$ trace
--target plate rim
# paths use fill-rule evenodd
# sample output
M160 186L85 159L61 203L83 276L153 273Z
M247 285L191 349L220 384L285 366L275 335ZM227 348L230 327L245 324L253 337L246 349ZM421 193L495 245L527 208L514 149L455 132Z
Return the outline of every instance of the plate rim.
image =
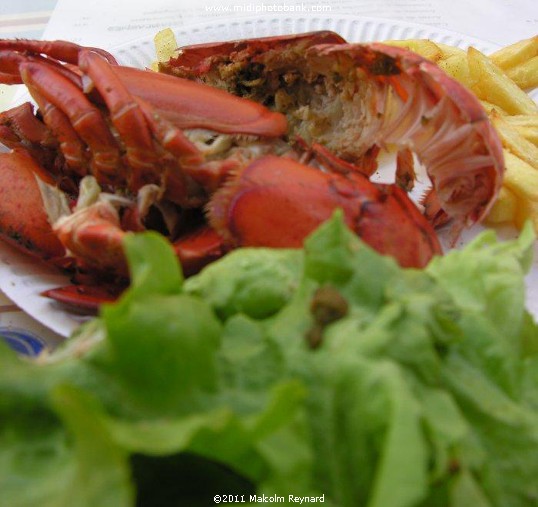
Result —
M381 17L346 14L338 14L333 16L329 16L324 19L339 20L350 22L368 22L380 24L384 23L407 28L407 27L419 30L425 30L432 33L437 32L449 37L456 37L460 39L466 39L468 44L476 43L484 46L493 51L502 48L500 44L487 40L468 35L462 32L437 26L414 22ZM257 23L262 24L269 21L278 21L282 23L306 19L314 20L323 18L319 16L303 16L299 14L288 13L284 16L267 15L255 16L246 15L235 18L224 18L230 22L220 20L216 20L176 25L171 24L169 28L173 30L176 35L178 31L198 32L210 27L215 28L226 28L233 26ZM110 47L109 51L113 53L119 51L130 49L134 46L153 41L151 35L142 35L120 44L115 45Z

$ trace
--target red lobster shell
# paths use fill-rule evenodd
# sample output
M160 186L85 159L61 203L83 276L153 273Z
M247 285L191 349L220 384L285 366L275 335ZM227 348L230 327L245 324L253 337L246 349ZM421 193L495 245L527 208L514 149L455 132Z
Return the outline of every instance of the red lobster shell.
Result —
M401 150L412 150L427 170L441 207L460 229L481 220L489 210L502 184L504 165L501 143L482 106L474 95L431 62L412 52L378 43L349 44L332 32L266 38L220 44L204 44L180 48L177 56L162 66L162 71L216 86L237 95L263 102L272 109L286 114L292 131L290 135L299 135L311 145L320 145L347 162L361 164L374 147L396 146Z
M119 66L108 53L63 42L0 41L0 82L24 82L39 107L35 115L29 103L0 114L0 140L13 151L0 156L0 234L23 249L62 266L70 265L78 274L76 279L96 283L128 277L122 246L123 235L151 228L168 235L188 275L237 246L300 247L306 236L340 207L348 224L366 243L407 267L422 267L442 251L432 226L398 185L373 184L368 178L376 166L375 157L380 148L393 143L400 148L400 160L409 160L409 150L413 150L427 169L442 209L455 221L457 229L483 218L500 187L503 167L501 146L478 101L465 89L418 55L379 44L348 44L332 32L187 47L160 70L180 77ZM48 293L63 301L94 307L103 299L103 292L77 288Z

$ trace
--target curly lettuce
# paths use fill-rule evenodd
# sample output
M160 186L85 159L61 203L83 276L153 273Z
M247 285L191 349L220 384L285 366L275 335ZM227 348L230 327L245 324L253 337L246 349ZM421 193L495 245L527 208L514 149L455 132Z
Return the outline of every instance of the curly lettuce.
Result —
M263 494L280 496L291 506L290 495L324 500L324 505L383 507L442 506L525 507L538 503L538 327L525 308L524 277L532 258L534 237L529 227L514 241L500 243L487 231L465 248L435 259L425 270L400 269L394 261L371 250L345 227L340 213L309 237L303 250L239 249L186 281L168 243L153 233L128 236L125 241L132 274L132 286L116 304L106 305L96 319L68 341L65 348L35 362L23 361L3 344L0 348L0 506L19 507L212 505L214 494L241 495L247 505Z

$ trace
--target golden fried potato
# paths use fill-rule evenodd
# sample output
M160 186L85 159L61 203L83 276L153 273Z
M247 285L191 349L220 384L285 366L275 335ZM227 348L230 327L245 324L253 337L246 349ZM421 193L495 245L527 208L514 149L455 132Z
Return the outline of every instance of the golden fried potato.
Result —
M493 225L512 223L515 224L518 211L518 200L515 194L510 190L504 186L500 190L498 197L485 220L486 224Z
M504 153L506 169L504 177L504 185L515 194L529 200L538 202L538 171L532 166L508 150L504 149L503 152Z
M538 36L537 36L520 41L505 47L497 51L490 55L490 58L496 66L506 71L512 68L520 65L530 60L534 57L538 56Z
M459 56L466 55L466 51L463 49L457 47L442 43L437 43L436 41L436 44L442 52L442 58L440 59L446 59L452 56Z
M468 50L468 58L470 75L473 82L472 89L480 99L485 100L499 106L509 114L533 114L538 113L538 107L535 102L508 77L503 70L498 67L486 56L475 48L470 47Z
M157 57L157 61L152 62L150 66L151 70L158 71L160 62L167 62L170 58L174 56L178 46L174 33L169 27L158 32L154 37L154 43Z
M524 62L505 71L507 74L522 90L532 90L538 86L538 56L536 56L531 59Z
M538 115L510 115L503 117L506 122L517 130L519 134L525 138L528 141L532 143L536 146L538 146Z
M154 42L156 49L157 58L159 62L165 62L169 60L174 54L178 46L174 33L171 28L167 28L160 31L156 34L154 38Z
M472 88L473 82L469 69L467 54L463 50L459 53L454 53L447 57L442 59L438 63L438 65L442 70L468 88Z
M533 225L535 231L538 231L538 202L521 200L518 203L518 208L515 217L514 222L517 228L521 229L529 219Z
M503 146L511 153L518 157L536 170L538 170L538 148L519 133L517 128L508 123L505 118L506 118L492 112L491 119L501 139Z
M490 215L492 215L491 220L488 216L488 224L501 223L499 220L507 218L513 213L513 222L520 229L529 218L532 222L536 231L538 231L538 171L515 155L506 149L503 150L505 159L506 169L503 185L499 198L492 209ZM513 204L510 200L509 194L504 191L506 189L516 197L515 210L512 208Z

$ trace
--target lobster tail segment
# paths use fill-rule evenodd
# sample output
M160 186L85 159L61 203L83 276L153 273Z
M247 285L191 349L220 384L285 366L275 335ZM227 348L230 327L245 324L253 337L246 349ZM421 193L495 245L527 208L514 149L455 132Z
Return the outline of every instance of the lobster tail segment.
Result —
M296 36L259 39L234 44L226 43L200 48L196 46L181 49L178 57L163 67L163 71L223 88L231 93L252 99L286 115L289 125L289 136L299 138L310 145L319 144L345 161L357 164L375 147L395 147L399 150L412 150L425 167L442 209L453 220L456 231L482 219L493 203L502 183L504 164L500 141L483 108L475 96L434 64L414 53L379 43L351 44L326 36L325 43L318 43L319 36L310 33L311 43L306 38Z
M390 97L385 103L383 121L375 138L376 143L393 143L411 148L426 168L442 207L448 215L464 225L471 225L484 217L493 203L502 184L504 165L501 142L483 107L478 100L469 90L447 75L435 64L401 48L389 47L382 44L370 44L369 49L384 59L390 58L394 62L393 69L397 69L392 75L372 74L372 78L382 83L388 82ZM374 72L376 65L371 66L361 65L368 72ZM362 64L359 50L357 64Z

